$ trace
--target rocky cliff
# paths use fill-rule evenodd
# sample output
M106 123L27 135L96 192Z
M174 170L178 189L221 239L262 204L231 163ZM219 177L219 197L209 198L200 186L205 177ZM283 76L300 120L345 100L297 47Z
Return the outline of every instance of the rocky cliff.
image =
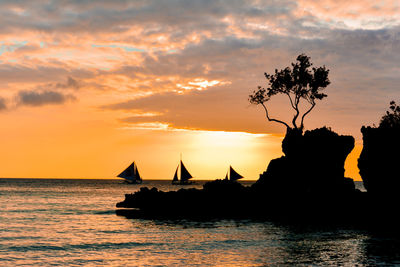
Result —
M326 128L308 131L303 134L298 132L288 132L282 144L282 148L285 156L271 161L267 169L252 187L246 187L235 181L217 180L204 184L203 189L181 189L177 191L163 192L155 188L151 189L143 188L139 191L125 196L125 200L116 205L121 208L135 208L134 212L130 210L127 215L125 211L120 211L120 215L136 217L199 218L253 218L286 219L298 221L319 220L333 221L347 219L358 220L360 214L354 211L351 203L355 203L363 198L360 192L355 189L353 180L344 177L344 163L347 156L354 147L354 138L350 136L341 136Z
M280 158L271 161L266 171L261 175L259 181L253 186L259 190L268 192L271 194L302 194L306 193L321 194L333 193L338 197L343 193L352 193L355 189L353 180L344 177L344 164L347 157L354 147L354 138L351 136L341 136L327 128L323 128L307 131L303 134L294 131L288 132L282 143L282 149L285 155Z
M363 148L358 162L358 166L360 170L360 174L363 180L364 185L368 192L375 195L377 194L383 196L396 196L399 189L400 183L400 128L362 127L361 131L363 135Z

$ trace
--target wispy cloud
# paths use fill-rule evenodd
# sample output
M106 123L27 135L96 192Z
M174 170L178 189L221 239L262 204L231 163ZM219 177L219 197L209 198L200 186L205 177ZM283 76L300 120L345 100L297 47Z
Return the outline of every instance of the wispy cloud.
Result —
M204 133L218 135L224 135L225 137L232 136L246 136L255 138L259 138L269 136L272 134L256 133L245 132L237 131L232 131L212 130L208 130L192 128L187 127L185 128L174 125L170 123L162 122L143 122L141 123L133 123L126 126L120 127L121 130L151 130L160 131L183 132L189 132Z

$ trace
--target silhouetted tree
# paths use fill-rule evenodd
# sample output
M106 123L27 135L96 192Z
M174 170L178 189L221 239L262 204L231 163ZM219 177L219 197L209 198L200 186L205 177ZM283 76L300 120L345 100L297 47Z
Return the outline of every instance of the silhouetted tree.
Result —
M381 128L400 128L400 106L399 106L394 102L396 101L391 101L390 103L390 107L388 111L386 111L386 113L381 119L379 126Z
M294 129L302 132L304 128L304 119L306 115L310 113L316 104L316 100L321 100L328 95L320 92L330 84L330 82L328 78L329 70L324 66L316 68L314 67L311 68L312 64L309 57L304 54L302 54L297 57L297 63L291 63L292 67L287 67L279 71L276 69L274 74L264 73L269 85L266 89L260 86L249 97L250 103L258 105L261 104L265 111L267 119L274 122L280 123L286 126L288 131ZM269 115L266 103L270 98L277 94L283 94L288 96L291 106L295 112L295 114L290 124L279 119L271 118ZM301 116L300 105L301 99L309 103L309 107ZM300 126L298 126L297 121L300 117Z

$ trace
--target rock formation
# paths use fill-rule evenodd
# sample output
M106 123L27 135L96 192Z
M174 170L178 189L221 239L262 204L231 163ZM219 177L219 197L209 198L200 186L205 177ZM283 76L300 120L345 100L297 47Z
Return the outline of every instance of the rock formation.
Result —
M354 138L351 136L341 136L327 128L323 128L307 131L303 135L299 132L294 131L288 132L282 143L282 149L285 155L277 159L271 160L267 169L253 187L260 191L265 191L271 194L315 194L335 194L339 197L342 193L353 193L355 189L353 180L344 177L344 165L346 158L354 147Z
M186 217L202 219L207 218L232 217L245 217L250 216L250 213L254 214L251 204L252 202L252 196L248 187L246 187L235 181L223 180L216 180L205 184L202 190L191 188L174 191L164 192L155 188L149 189L146 187L141 188L140 191L130 194L125 194L125 200L117 204L117 207L131 208L135 208L139 209L141 213L151 217L162 217L173 218Z
M322 128L307 132L303 135L297 132L288 133L282 145L285 156L271 161L267 170L252 187L246 187L235 181L221 180L216 180L205 184L202 190L196 189L181 189L177 191L165 192L155 189L141 188L138 192L126 195L125 200L117 204L117 207L137 208L141 216L160 217L199 217L203 218L234 217L264 217L275 218L296 217L298 221L302 218L329 218L329 220L351 216L353 212L352 206L347 204L354 202L359 193L355 188L352 180L344 177L344 163L347 156L354 147L354 138L350 136L340 136L327 128Z
M361 131L363 135L363 148L358 162L358 166L360 170L360 174L363 180L365 187L369 193L386 197L390 196L394 197L398 195L398 191L400 187L400 163L399 159L400 143L400 128L370 127L362 127Z

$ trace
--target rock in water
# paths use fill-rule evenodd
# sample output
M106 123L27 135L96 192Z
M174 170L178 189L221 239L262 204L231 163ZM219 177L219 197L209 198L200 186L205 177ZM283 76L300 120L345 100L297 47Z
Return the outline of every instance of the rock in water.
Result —
M325 127L310 131L307 131L303 134L297 131L289 131L282 143L282 149L285 155L280 158L271 161L266 171L261 175L259 181L253 186L259 190L264 190L272 194L298 195L306 193L317 194L334 194L339 197L344 193L352 193L356 190L352 179L344 177L344 164L347 157L354 147L354 138L351 136L341 136Z
M362 127L361 131L363 135L363 148L358 162L358 166L360 170L360 174L363 180L365 187L369 193L386 197L391 196L397 196L400 185L400 167L399 162L400 140L400 128Z

